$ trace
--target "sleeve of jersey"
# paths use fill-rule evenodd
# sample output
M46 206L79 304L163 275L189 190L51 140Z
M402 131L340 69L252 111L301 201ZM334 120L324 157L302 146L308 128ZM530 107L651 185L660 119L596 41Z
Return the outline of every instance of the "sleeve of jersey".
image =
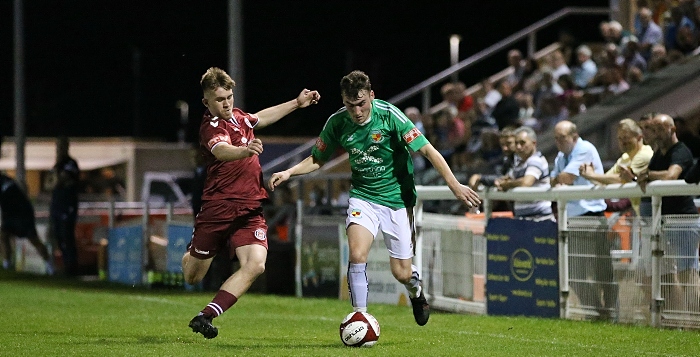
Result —
M331 157L335 151L337 147L337 142L333 139L331 122L329 122L323 129L317 138L316 143L311 152L312 156L318 160L323 162L327 162Z
M216 145L223 143L231 144L230 137L224 128L223 124L218 121L211 121L207 124L203 125L200 131L200 142L206 146L210 152Z
M427 139L413 123L406 116L401 113L398 117L394 117L395 122L403 140L406 144L414 153L424 146L429 143Z

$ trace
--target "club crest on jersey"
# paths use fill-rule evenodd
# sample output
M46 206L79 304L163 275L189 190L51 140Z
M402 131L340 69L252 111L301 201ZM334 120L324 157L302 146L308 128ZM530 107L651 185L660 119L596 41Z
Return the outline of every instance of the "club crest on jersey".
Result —
M419 129L415 128L414 128L407 133L403 135L403 138L406 143L409 144L414 140L420 136L422 135L422 134Z
M360 218L361 216L361 210L357 209L352 209L351 213L349 214L353 217Z
M372 142L376 143L380 143L382 141L383 137L381 131L377 130L373 130L370 134L370 139L371 137Z
M256 239L263 241L266 240L266 233L264 229L260 228L259 228L255 230L254 234Z
M246 137L242 137L241 140L242 144L247 144L248 140Z
M323 152L326 150L327 146L327 144L319 137L318 137L315 145L318 150L322 152Z
M216 128L217 126L218 128L218 123L219 125L218 121L210 121L210 124L211 126Z

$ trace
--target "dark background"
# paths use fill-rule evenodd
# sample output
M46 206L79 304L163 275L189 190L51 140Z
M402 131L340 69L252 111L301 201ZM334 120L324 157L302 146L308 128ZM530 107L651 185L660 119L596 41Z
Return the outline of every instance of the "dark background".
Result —
M52 1L24 1L25 40L26 126L28 136L127 136L170 141L176 141L179 117L175 102L184 99L190 106L187 141L195 140L203 108L198 80L210 65L227 68L227 0L195 1L148 1L56 0ZM318 89L323 97L319 105L292 114L273 126L260 130L259 135L315 136L328 116L341 106L338 84L342 76L356 68L369 73L377 98L387 99L449 67L449 35L461 34L460 61L565 6L608 6L609 0L563 0L413 1L243 0L244 78L233 79L245 83L245 111L252 112L295 98L302 88ZM13 0L0 1L0 135L13 136ZM580 41L600 41L597 24L607 17L569 17L538 36L538 47L554 42L562 30L569 31ZM506 67L506 52L460 75L460 79L470 85ZM139 55L140 76L134 74L135 53ZM399 106L420 105L420 97ZM525 52L525 41L516 46ZM439 100L437 90L432 98Z

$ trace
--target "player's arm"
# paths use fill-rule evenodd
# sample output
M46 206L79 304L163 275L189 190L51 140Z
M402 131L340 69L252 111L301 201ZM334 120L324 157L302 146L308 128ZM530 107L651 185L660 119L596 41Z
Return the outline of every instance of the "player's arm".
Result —
M245 147L240 147L229 144L225 142L220 142L213 147L211 151L218 161L233 161L250 157L254 155L259 155L263 150L263 145L261 139L255 138Z
M274 188L278 186L285 181L287 181L290 177L294 176L303 175L317 170L325 163L315 158L311 155L299 163L288 169L283 171L274 173L271 177L268 182L268 186L272 192Z
M459 183L443 157L429 142L419 149L419 152L430 161L433 166L440 174L446 182L448 186L455 196L470 207L475 207L481 203L481 201L477 193L470 188Z
M312 104L316 104L320 99L320 95L317 90L312 91L304 88L297 98L262 110L255 114L259 120L255 128L262 128L274 123L298 108L305 108Z

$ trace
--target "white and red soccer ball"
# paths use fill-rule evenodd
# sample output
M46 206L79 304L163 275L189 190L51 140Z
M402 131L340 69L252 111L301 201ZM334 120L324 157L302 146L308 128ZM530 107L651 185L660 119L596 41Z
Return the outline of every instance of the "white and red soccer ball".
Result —
M370 314L366 312L352 312L346 316L340 325L340 336L341 340L346 346L359 347L371 347L376 343L380 335L380 327L378 321Z

